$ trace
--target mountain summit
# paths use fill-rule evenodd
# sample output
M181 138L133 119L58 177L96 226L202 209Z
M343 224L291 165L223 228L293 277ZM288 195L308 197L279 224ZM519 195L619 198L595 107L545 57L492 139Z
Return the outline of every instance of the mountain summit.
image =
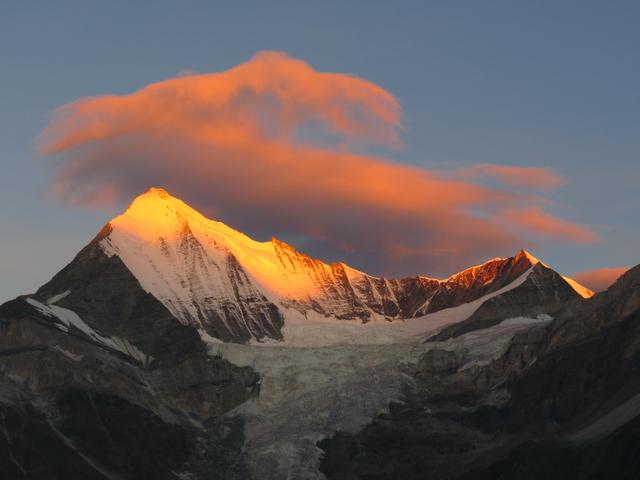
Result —
M74 278L82 277L87 265L99 257L119 261L145 292L153 296L183 325L193 325L208 336L224 341L245 343L251 341L282 340L284 326L312 322L338 322L348 320L364 323L385 324L425 317L438 312L487 299L525 282L525 287L538 277L530 295L531 303L540 302L550 309L549 300L553 299L553 306L579 294L586 296L586 289L558 275L524 249L512 257L494 259L443 279L420 276L392 279L369 275L342 263L329 264L300 252L280 239L258 242L218 221L210 220L162 188L152 188L135 199L122 214L109 221L98 235L63 272L42 289L54 295L70 290L63 302L72 302L78 293L63 281L71 270ZM462 321L465 311L447 321ZM437 321L426 324L443 326Z

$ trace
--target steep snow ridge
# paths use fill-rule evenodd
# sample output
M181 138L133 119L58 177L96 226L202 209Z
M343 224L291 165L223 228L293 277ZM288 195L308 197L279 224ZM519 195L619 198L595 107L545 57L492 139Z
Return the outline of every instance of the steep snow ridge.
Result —
M276 239L272 240L280 264L278 275L289 288L281 293L282 305L297 310L304 314L313 316L313 311L328 317L343 319L356 319L367 322L382 319L391 320L414 315L402 312L400 307L401 297L405 293L407 281L425 286L425 294L429 288L434 291L440 281L425 277L395 280L372 276L341 263L328 264L299 252L293 247Z
M135 199L124 213L111 221L112 232L100 242L106 253L120 257L145 289L164 301L176 300L184 308L197 317L197 309L189 299L191 293L187 279L192 283L201 282L202 293L220 296L233 296L233 290L230 284L222 282L223 276L216 275L232 250L263 258L267 245L252 240L221 223L208 220L196 211L159 189L153 189ZM188 261L199 260L203 275L198 278L185 278L190 274ZM172 310L180 317L184 317L177 305L172 305ZM200 244L189 243L195 238Z
M589 298L593 296L594 292L579 283L571 278L561 275L564 281L568 283L574 290L577 293L584 298ZM531 263L533 265L537 264L541 264L548 268L550 267L538 259L529 252L525 250L521 251L524 253Z
M60 300L68 296L71 292L70 290L65 290L65 291L59 294L55 295L48 299L46 301L47 304L54 304Z
M401 288L398 280L388 280L368 275L341 263L327 264L299 252L294 248L274 238L268 242L258 242L220 222L208 219L180 200L157 187L136 198L125 212L110 222L111 232L100 241L106 254L119 256L140 282L144 289L160 299L175 315L186 323L190 320L202 318L201 305L210 299L235 297L234 286L229 282L224 267L231 253L248 276L249 283L272 301L281 301L286 305L302 311L315 310L324 315L341 318L355 312L364 314L351 316L361 318L370 316L369 304L380 304L379 313L384 317L397 317L397 311L386 316L382 304L387 300L397 304L396 292ZM419 276L419 282L436 286L441 281Z
M377 344L379 335L405 338L417 329L416 335L468 317L482 302L511 286L517 286L522 272L541 261L524 250L511 259L494 259L441 280L422 276L399 279L388 279L372 276L341 263L328 264L299 252L293 247L275 238L267 242L258 242L220 222L208 219L185 203L161 189L153 188L134 200L125 212L111 221L99 242L106 254L119 256L144 289L162 302L177 319L186 324L194 324L211 336L227 341L281 339L281 326L285 325L285 340L296 344L303 333L325 337L341 337L361 323L382 324L382 328L356 330L345 337L361 336ZM336 327L335 336L326 330L327 322ZM387 325L391 319L399 325Z
M295 271L286 270L274 244L284 245L275 239L267 242L258 242L220 222L208 219L188 205L161 189L153 188L136 198L125 212L110 222L113 230L103 241L104 249L112 254L118 254L124 259L127 266L135 270L136 276L152 293L164 290L183 297L188 296L180 274L172 275L166 271L166 267L176 267L176 256L188 253L178 245L189 235L193 235L203 249L202 253L211 264L222 264L230 252L234 255L242 266L269 296L286 297L302 293L313 295L318 286L306 275L295 275ZM231 294L230 286L215 282L203 285L204 290L214 289L214 293ZM283 279L283 269L286 273Z
M522 250L522 251L527 258L530 262L530 263L535 265L536 264L541 263L545 266L548 266L542 262L526 250Z
M574 280L566 276L562 276L563 279L580 295L584 298L589 298L593 296L594 292L580 284Z
M333 319L316 314L303 315L293 309L286 313L287 320L283 329L283 340L281 344L291 347L318 347L340 345L378 345L396 343L405 344L418 343L435 334L443 328L451 324L460 322L467 319L486 301L520 286L527 279L533 268L533 266L513 282L502 288L471 302L445 309L419 317L411 318L401 321L389 322L382 319L377 319L365 324L356 320L344 320L337 322ZM275 345L269 342L264 345Z
M141 283L142 287L164 303L171 312L183 322L206 326L206 318L212 314L224 319L228 329L234 330L225 311L231 303L238 312L242 311L241 298L264 296L265 300L304 312L312 310L329 317L341 318L357 318L367 321L375 317L397 318L400 312L395 292L403 287L397 282L373 277L340 263L328 264L301 253L289 245L275 238L268 242L258 242L220 222L208 219L180 200L159 189L152 189L136 199L124 213L110 222L111 232L100 242L107 255L118 255ZM236 274L247 277L245 282L234 282L232 277ZM237 321L247 324L247 317L240 314Z
M258 242L220 222L210 220L183 202L161 189L154 188L135 199L124 213L109 222L108 234L99 241L106 254L119 256L147 292L155 296L183 323L194 323L200 327L207 327L207 318L215 317L221 319L229 331L243 327L252 332L252 338L261 338L260 332L255 332L257 319L244 312L249 299L262 310L256 317L269 317L268 303L281 304L304 313L314 311L332 318L358 318L366 321L376 318L397 318L399 314L395 292L402 287L398 282L372 277L340 263L328 264L300 253L292 247L274 238L269 242Z
M270 337L278 337L278 310L272 305L247 272L247 267L268 277L273 268L273 248L270 242L257 242L219 222L209 220L187 205L160 189L152 189L136 199L125 212L110 222L111 231L99 243L107 255L117 255L138 280L144 290L152 294L164 304L175 317L185 324L192 324L209 329L211 333L225 340Z

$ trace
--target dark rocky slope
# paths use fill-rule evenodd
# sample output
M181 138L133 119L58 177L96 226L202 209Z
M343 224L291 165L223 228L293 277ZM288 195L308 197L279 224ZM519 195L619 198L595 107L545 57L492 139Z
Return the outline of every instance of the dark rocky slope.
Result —
M61 294L59 283L74 290L55 304L72 310L103 337L123 339L145 355L128 355L127 351L102 344L73 325L62 331L59 321L21 297L0 307L0 470L2 479L75 479L174 478L186 468L204 478L226 478L226 472L243 470L236 460L242 443L242 425L233 419L221 420L219 416L259 393L259 378L250 368L239 368L222 359L208 357L195 327L180 325L156 299L143 291L117 258L109 258L89 247L79 254L74 267L65 269L34 296L45 304L48 297Z
M640 471L640 425L637 420L640 410L637 400L640 393L640 266L628 272L606 292L588 300L569 302L550 325L530 329L516 335L505 355L487 365L461 369L455 352L437 348L426 353L417 366L407 371L415 378L414 386L406 391L404 403L392 405L390 413L379 417L356 435L340 433L319 443L325 452L321 467L328 479L448 479L637 478Z

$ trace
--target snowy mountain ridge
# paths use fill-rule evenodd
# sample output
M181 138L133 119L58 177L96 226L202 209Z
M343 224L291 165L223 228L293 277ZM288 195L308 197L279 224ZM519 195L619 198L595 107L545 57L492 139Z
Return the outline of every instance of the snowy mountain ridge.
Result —
M413 319L478 300L514 282L540 261L524 249L512 258L496 258L443 279L420 276L394 279L372 276L341 263L328 264L302 253L275 237L266 242L258 242L218 221L208 219L187 204L160 188L152 188L135 199L127 209L108 223L96 240L106 255L119 257L145 290L161 301L170 312L184 324L194 324L211 336L226 341L262 340L268 338L281 340L281 329L289 316L291 321L318 320L354 320L360 323L375 323ZM589 296L588 290L569 279L565 279L581 296Z
M0 400L5 456L0 456L0 468L8 477L113 479L117 478L314 480L352 478L423 478L425 471L434 478L467 479L488 459L509 473L503 452L534 464L534 472L547 465L535 445L518 454L524 440L544 442L543 456L565 438L574 449L623 428L628 441L611 445L635 460L639 389L637 385L640 266L627 273L607 291L586 300L591 294L524 250L509 258L496 258L440 280L422 276L393 279L372 276L341 263L326 264L281 241L257 242L221 223L210 220L161 189L151 189L113 220L58 273L34 293L0 304ZM570 457L567 472L575 471L593 451ZM554 458L566 458L565 446ZM490 470L479 478L497 478Z

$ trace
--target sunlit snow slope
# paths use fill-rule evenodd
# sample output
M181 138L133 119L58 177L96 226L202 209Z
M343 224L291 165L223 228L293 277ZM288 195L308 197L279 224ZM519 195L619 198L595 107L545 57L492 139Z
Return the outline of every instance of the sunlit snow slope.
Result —
M119 257L145 290L158 298L181 323L198 325L209 336L225 341L282 340L283 331L290 334L289 343L306 330L299 325L333 324L342 329L365 323L386 325L393 320L405 320L407 325L397 330L411 332L411 339L421 333L425 318L432 318L428 330L439 323L434 316L437 312L449 310L449 317L444 313L435 317L447 317L448 323L463 320L474 310L464 305L476 304L518 285L538 260L525 251L506 259L495 259L442 280L422 276L394 279L371 276L340 263L328 264L299 252L291 246L275 238L266 242L258 242L220 222L208 219L185 203L159 188L152 188L134 200L125 212L108 223L96 240L107 255ZM580 292L582 287L570 281L573 288ZM391 339L399 335L383 333ZM457 307L458 314L450 314Z

